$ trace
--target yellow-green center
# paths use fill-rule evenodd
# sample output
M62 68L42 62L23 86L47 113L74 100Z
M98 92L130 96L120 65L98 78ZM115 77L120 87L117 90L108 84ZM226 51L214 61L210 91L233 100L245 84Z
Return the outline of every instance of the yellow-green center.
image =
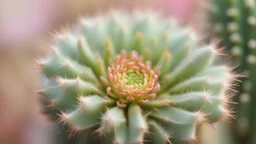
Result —
M142 73L138 72L127 72L129 73L125 73L123 74L123 78L124 84L129 86L132 85L136 86L141 85L145 84L144 83L144 75Z

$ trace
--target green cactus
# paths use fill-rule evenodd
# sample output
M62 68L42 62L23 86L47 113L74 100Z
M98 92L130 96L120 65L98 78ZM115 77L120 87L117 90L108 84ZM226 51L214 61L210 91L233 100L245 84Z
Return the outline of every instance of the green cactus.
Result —
M234 128L236 132L236 137L240 137L239 138L240 143L256 143L255 135L254 137L252 133L256 133L256 114L253 109L256 109L256 97L252 95L256 95L256 90L251 88L256 86L256 66L255 68L256 60L256 0L213 0L212 13L212 20L214 31L217 35L219 37L223 39L223 44L227 45L227 49L228 53L232 54L234 59L239 65L239 69L249 76L244 82L240 89L239 95L235 100L239 101L239 105L235 106L237 113L237 119L234 124Z
M94 133L102 137L106 136L111 138L111 142L103 142L105 138L99 139L99 143L128 144L138 144L149 143L156 144L192 142L197 140L196 132L199 125L206 123L212 124L226 116L232 116L232 110L228 108L229 100L228 91L233 88L233 83L237 76L232 74L231 69L224 65L213 64L222 53L214 42L208 45L201 45L196 34L189 28L180 28L175 20L165 19L161 16L151 12L137 12L133 14L129 14L122 12L114 12L107 15L82 19L76 33L66 33L62 35L58 35L49 55L38 62L42 72L48 79L43 88L37 92L50 100L52 106L59 110L59 121L69 125L71 129L71 135L86 129L95 129Z

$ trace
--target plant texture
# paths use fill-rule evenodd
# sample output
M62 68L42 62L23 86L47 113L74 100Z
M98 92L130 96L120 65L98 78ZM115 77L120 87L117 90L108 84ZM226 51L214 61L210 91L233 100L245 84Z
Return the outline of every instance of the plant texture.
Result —
M232 116L232 112L228 107L230 95L227 90L233 89L233 82L239 75L232 75L231 69L224 65L214 65L215 60L222 54L221 49L217 49L217 42L206 45L199 44L197 35L189 28L180 28L174 20L166 19L154 13L146 12L138 12L131 14L120 12L115 12L107 15L103 15L82 19L76 33L67 33L58 35L49 55L38 61L42 72L48 80L43 89L37 91L50 100L52 106L61 111L59 121L69 125L71 130L71 135L86 129L91 129L101 137L110 137L113 144L138 144L149 143L156 144L192 142L197 140L196 131L199 125L205 123L211 124L221 119L225 116ZM102 140L98 143L108 143Z
M237 134L236 137L240 137L240 142L245 143L250 141L254 144L256 140L252 133L256 133L256 114L254 110L256 107L256 97L252 95L256 95L256 89L251 88L256 86L256 50L255 52L256 46L256 0L213 0L212 11L212 20L214 31L219 37L223 39L223 44L227 45L227 49L228 53L232 54L235 61L240 65L239 67L240 71L244 71L244 73L250 77L244 81L242 87L241 85L239 96L236 98L239 104L236 108L237 114L237 119L235 123L234 128Z

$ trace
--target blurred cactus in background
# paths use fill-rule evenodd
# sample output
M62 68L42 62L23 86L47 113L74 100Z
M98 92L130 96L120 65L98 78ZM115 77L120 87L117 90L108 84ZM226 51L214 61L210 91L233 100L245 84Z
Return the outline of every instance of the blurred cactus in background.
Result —
M232 69L224 65L216 65L215 63L219 56L223 55L222 50L217 48L218 43L214 41L207 45L203 45L199 42L197 34L189 27L180 28L175 20L166 19L154 12L137 12L130 14L119 12L113 12L109 14L83 18L75 32L67 32L63 34L56 34L56 39L48 56L37 61L41 71L45 76L45 82L38 92L49 100L49 106L55 109L60 123L69 125L71 137L81 132L82 138L87 137L87 143L113 144L141 144L145 143L160 144L171 143L176 144L188 142L193 142L197 140L197 127L202 124L211 124L227 116L232 117L233 113L229 108L231 94L230 90L234 90L234 82L240 76L231 73ZM101 137L96 139L95 134Z
M213 31L217 36L223 40L222 44L227 46L227 52L231 54L235 63L239 65L238 69L244 73L249 76L244 81L239 90L239 94L234 99L240 103L234 107L237 112L237 119L234 124L233 128L235 132L235 136L238 143L245 144L256 144L256 139L255 135L256 131L256 115L255 111L256 107L256 96L255 98L256 89L252 87L256 87L256 22L256 0L212 0L211 13L211 19Z

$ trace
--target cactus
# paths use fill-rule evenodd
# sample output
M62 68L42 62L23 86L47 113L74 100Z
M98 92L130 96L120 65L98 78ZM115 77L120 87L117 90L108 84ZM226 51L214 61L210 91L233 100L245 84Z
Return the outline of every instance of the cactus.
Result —
M37 92L50 100L51 106L58 109L59 122L69 125L71 135L86 129L94 130L94 134L100 136L99 143L103 143L105 136L109 138L111 142L104 143L123 144L138 144L149 143L156 144L192 142L197 141L197 127L202 124L211 124L228 116L233 116L232 110L229 110L230 94L234 87L234 81L240 76L232 73L232 69L227 66L215 63L219 56L223 54L221 49L217 49L217 43L213 41L207 45L200 44L197 34L190 27L180 28L174 19L167 19L153 12L136 12L132 14L121 12L115 12L108 14L82 19L75 33L58 34L49 55L37 61L41 71L47 78L43 88Z
M237 119L234 125L234 130L236 133L235 137L239 137L241 143L256 143L256 140L252 133L256 133L256 113L253 111L256 107L256 96L253 97L256 93L255 89L250 89L256 86L255 68L256 60L256 50L255 52L256 44L256 0L214 0L211 9L212 18L211 20L214 28L214 32L218 35L217 36L223 39L223 44L227 46L227 52L233 55L233 59L239 66L240 71L243 71L249 78L245 79L243 83L240 88L240 92L235 100L239 101L239 105L235 106L237 113Z

